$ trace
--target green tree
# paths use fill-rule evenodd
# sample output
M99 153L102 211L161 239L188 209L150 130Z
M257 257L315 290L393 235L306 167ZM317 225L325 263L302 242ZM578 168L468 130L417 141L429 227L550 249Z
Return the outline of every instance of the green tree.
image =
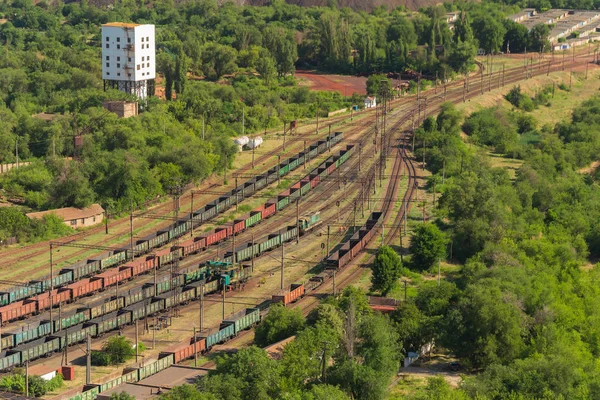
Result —
M443 232L435 225L431 223L427 223L417 227L414 232L410 243L411 261L414 267L420 270L428 270L443 258L445 258L447 241Z
M283 76L295 73L295 63L298 57L298 49L292 32L282 27L278 27L271 25L264 30L263 37L263 46L267 48L277 63L277 71L279 76Z
M374 74L369 76L366 83L367 91L368 95L378 95L381 93L382 87L386 87L389 93L392 88L392 84L390 80L386 78L386 76L382 74Z
M489 54L494 54L499 52L503 43L506 30L500 19L488 14L485 14L474 20L473 25L475 33L475 37L479 40L480 47L484 49Z
M396 286L397 282L401 275L402 271L402 264L399 256L394 250L387 246L381 246L378 251L372 267L372 275L371 279L372 289L379 291L385 296Z
M135 354L135 349L131 341L124 336L111 336L105 343L104 341L102 348L102 352L108 356L111 364L119 364L124 362L132 358Z
M279 304L271 307L269 313L255 330L255 341L258 345L263 347L292 336L304 327L305 321L303 316L300 310L296 308L287 308Z
M257 71L265 81L268 84L274 79L277 73L277 67L275 59L271 55L267 49L261 48L259 57L257 61L256 68Z
M187 384L183 384L185 385L177 386L165 393L160 396L159 399L164 400L218 400L221 398L212 394L202 393L197 390L194 386Z
M204 75L213 80L219 80L224 75L234 73L237 69L237 55L234 48L216 43L209 43L204 49L202 56L202 68Z
M531 29L529 33L531 46L531 51L537 51L542 52L550 50L550 43L548 39L550 32L550 26L545 24L537 24Z

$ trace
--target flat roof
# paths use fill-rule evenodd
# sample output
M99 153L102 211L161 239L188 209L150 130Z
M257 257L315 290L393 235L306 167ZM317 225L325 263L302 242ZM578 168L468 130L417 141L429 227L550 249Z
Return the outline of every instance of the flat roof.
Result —
M111 22L101 25L104 27L114 27L133 28L139 26L141 26L141 24L132 23L116 22Z

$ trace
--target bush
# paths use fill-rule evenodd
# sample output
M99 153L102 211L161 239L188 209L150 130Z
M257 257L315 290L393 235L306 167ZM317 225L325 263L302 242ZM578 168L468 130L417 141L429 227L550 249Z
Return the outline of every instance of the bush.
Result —
M92 365L99 366L104 366L120 364L132 358L135 354L135 348L130 340L123 336L113 336L104 343L101 351L92 351L91 358ZM144 351L145 347L142 343L138 343L138 350L140 353Z
M289 337L295 334L303 328L305 324L304 318L300 310L295 308L293 309L287 308L280 304L272 306L269 313L260 325L256 328L255 335L255 342L260 346L266 346Z
M111 365L111 363L110 356L106 353L102 351L92 350L91 357L91 364L95 366L106 366Z

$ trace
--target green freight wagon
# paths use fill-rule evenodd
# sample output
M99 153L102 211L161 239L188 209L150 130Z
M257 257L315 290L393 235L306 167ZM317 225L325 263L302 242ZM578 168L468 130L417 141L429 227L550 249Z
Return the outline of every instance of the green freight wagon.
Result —
M144 298L144 293L142 289L137 288L127 292L127 293L122 296L124 301L122 306L120 307L126 307L139 302L143 300Z
M281 176L286 175L289 171L290 170L288 161L283 163L279 164L279 175Z
M59 319L55 319L53 322L55 332L59 331L59 330L68 328L84 322L89 319L89 312L84 310L80 311L78 310L73 314Z
M220 329L216 332L206 337L206 344L207 350L216 344L224 342L230 338L234 335L234 328L233 323L229 325L225 326Z
M285 195L286 196L278 196L277 209L277 211L280 211L286 207L289 203L289 196Z
M308 180L305 182L303 182L301 183L300 196L303 196L307 194L310 190L310 181Z
M42 321L38 326L30 329L20 331L13 334L14 340L14 346L24 343L29 342L37 338L42 337L51 333L51 325L49 321ZM3 348L7 348L3 344Z
M178 225L173 228L169 230L169 240L172 240L183 235L186 232L190 230L190 221L181 221L181 220L177 222Z
M28 360L32 360L48 354L48 355L61 350L64 346L61 345L61 340L57 337L45 337L25 344L18 350L13 350L21 352L21 364Z
M245 248L239 249L236 252L236 261L239 262L252 259L255 254L259 251L259 244L255 243L253 247L252 243L247 243Z
M126 314L126 313L130 314L130 319L132 322L136 320L138 320L145 317L146 315L146 301L144 301L139 303L131 305L131 306L123 308L119 313L122 314Z
M261 213L257 211L254 211L250 213L250 217L245 220L245 225L246 229L256 224L261 221Z
M290 159L289 160L289 171L291 171L297 168L299 163L299 159L298 157L294 157Z
M0 353L0 370L5 370L20 364L20 359L21 355L20 352L16 352L4 351Z
M263 253L279 246L281 238L282 237L278 234L270 234L267 239L263 242L259 244L259 253Z
M280 243L283 243L288 242L294 239L298 236L298 233L297 226L288 226L287 228L281 235Z
M101 269L105 269L123 262L126 260L126 252L124 251L120 251L120 252L110 255L102 259L101 259L100 263Z
M145 253L149 251L149 244L148 240L144 239L142 240L138 240L136 241L136 245L134 246L135 254L141 254Z
M234 326L234 335L236 335L240 332L260 322L260 310L257 308L248 308L237 313L225 320L221 323L221 327L224 328L231 324Z
M2 334L2 336L0 340L0 343L2 347L2 349L7 349L15 346L15 335L12 333L8 334ZM32 331L36 333L37 335L37 327L32 330L28 330L28 331Z
M106 332L117 329L119 326L119 316L117 311L112 313L108 314L98 318L89 321L84 325L87 326L94 325L96 330L97 335L100 335Z

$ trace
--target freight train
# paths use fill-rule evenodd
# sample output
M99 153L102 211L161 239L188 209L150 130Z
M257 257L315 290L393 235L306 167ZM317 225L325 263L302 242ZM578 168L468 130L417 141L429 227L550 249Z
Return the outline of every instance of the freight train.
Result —
M52 288L56 290L87 277L91 277L111 267L119 265L132 258L132 254L141 255L148 253L153 249L163 246L190 231L193 225L195 227L214 218L242 200L251 196L308 161L325 152L343 140L343 132L337 132L313 144L305 151L282 162L276 166L235 188L225 195L216 199L165 229L151 234L142 239L137 240L133 249L127 247L111 252L100 257L85 260L63 269L57 275L39 280L33 280L23 285L16 286L0 292L0 306L7 305L42 295L35 301L46 301L50 304L51 299L65 297L65 294L59 296L58 292L41 295L42 293L47 292ZM276 208L271 204L265 205L265 209L252 211L249 215L238 220L234 223L232 228L235 234L259 222L262 218L274 213L274 208L280 210L283 203L287 204L288 199L277 200ZM205 240L206 246L225 239L228 233L226 228L220 228L196 240L200 241ZM334 164L338 164L339 158L322 167L326 169ZM176 256L168 249L164 249L165 256ZM26 305L21 303L16 308ZM314 179L307 178L313 183ZM199 247L202 243L195 245Z
M143 287L114 298L107 302L80 308L76 312L51 320L44 320L35 326L16 332L3 334L0 340L0 350L5 350L79 324L146 300L197 281L211 281L215 279L215 271L220 271L219 277L225 279L225 285L245 278L245 270L230 266L235 262L239 263L261 255L297 238L299 232L309 231L321 223L320 213L316 212L308 217L301 218L296 226L290 226L276 233L268 235L265 240L243 245L236 250L237 257L233 261L232 252L226 253L224 259L177 274L169 280L156 283L147 283ZM26 301L20 301L0 308L0 320L6 322L36 314L53 305L70 302L78 298L90 295L137 275L150 272L176 259L185 257L206 248L207 244L218 241L213 235L222 231L218 228L209 235L191 239L179 245L158 252L154 255L139 258L123 266L111 268L92 278L86 278L61 288ZM338 167L348 159L354 146L348 146L336 156L332 156L320 165L327 165L332 163ZM226 237L236 234L233 225L224 230ZM291 188L284 193L289 196L300 190ZM285 202L277 212L290 203ZM161 310L152 308L153 313ZM231 268L224 269L225 265Z

